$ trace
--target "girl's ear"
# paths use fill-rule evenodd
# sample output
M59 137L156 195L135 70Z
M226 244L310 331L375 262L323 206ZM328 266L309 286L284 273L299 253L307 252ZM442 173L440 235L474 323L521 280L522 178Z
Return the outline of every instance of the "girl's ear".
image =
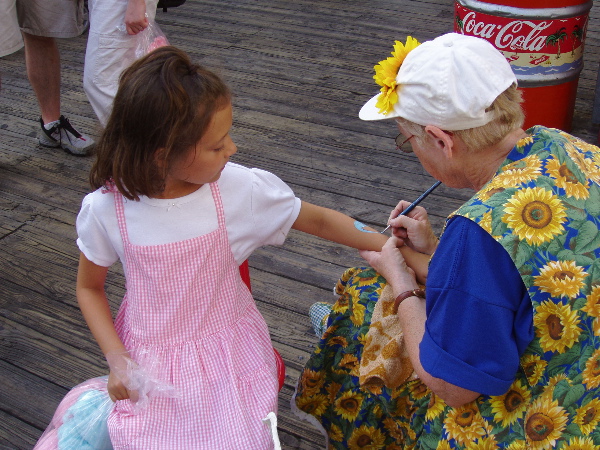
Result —
M153 156L154 157L154 161L159 170L164 171L167 169L166 154L166 149L162 147L156 150Z
M425 131L430 137L434 146L436 146L439 150L445 154L447 158L452 158L456 149L452 133L443 130L435 126L429 125L425 127Z
M166 149L161 147L156 150L153 155L155 167L157 174L155 174L163 180L167 177L169 170L169 165L167 159L167 154Z

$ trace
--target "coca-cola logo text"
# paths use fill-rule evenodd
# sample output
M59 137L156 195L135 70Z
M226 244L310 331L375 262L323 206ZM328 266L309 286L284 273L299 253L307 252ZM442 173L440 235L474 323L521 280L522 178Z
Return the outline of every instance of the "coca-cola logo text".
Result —
M536 22L527 20L513 20L503 25L495 23L487 23L484 21L477 21L477 16L475 12L471 11L463 17L463 33L483 38L493 43L495 47L502 50L507 48L513 50L519 49L527 51L538 52L543 49L546 45L548 34L542 34L543 31L547 29L552 25L552 21L540 21Z

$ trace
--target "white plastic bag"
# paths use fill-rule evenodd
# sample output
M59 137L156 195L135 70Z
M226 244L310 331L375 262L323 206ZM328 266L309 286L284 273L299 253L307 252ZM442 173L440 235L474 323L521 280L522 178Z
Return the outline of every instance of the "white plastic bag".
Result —
M114 405L108 394L106 387L108 376L91 379L79 384L68 392L60 403L51 422L35 445L34 450L113 450L107 427L107 419Z
M166 36L157 23L153 20L148 19L148 27L142 31L134 35L131 35L131 39L135 40L136 43L133 49L135 59L138 59L156 49L170 44ZM124 23L116 28L123 33L127 33L125 25Z
M68 392L60 403L50 423L36 444L34 450L113 450L108 431L107 420L114 406L107 389L108 376L89 379L74 387ZM127 389L132 392L132 400L134 415L147 407L150 400L155 397L179 398L179 394L172 384L160 380L155 376L160 367L153 356L143 351L138 353L139 365L129 357L129 353L115 353L106 355L110 367L121 380Z
M138 41L135 50L135 57L138 59L156 49L165 46L170 45L165 35L155 21L150 20L147 28L136 35L135 35Z
M173 385L159 380L157 376L160 370L160 366L153 356L147 352L143 351L138 351L136 358L140 364L131 359L128 353L110 353L105 355L110 368L121 380L126 388L133 393L131 400L135 414L146 408L150 399L154 397L179 398L179 394L176 390Z

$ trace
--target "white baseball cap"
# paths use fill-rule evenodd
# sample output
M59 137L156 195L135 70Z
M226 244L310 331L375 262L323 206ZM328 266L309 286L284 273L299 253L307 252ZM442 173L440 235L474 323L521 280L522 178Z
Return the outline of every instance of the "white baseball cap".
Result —
M484 39L455 33L448 33L418 46L409 53L401 65L396 77L398 100L388 114L381 114L376 106L378 94L366 103L360 110L359 117L363 120L377 120L401 117L421 125L434 125L444 130L453 131L473 128L487 124L494 118L493 114L485 111L501 93L518 81L504 55Z

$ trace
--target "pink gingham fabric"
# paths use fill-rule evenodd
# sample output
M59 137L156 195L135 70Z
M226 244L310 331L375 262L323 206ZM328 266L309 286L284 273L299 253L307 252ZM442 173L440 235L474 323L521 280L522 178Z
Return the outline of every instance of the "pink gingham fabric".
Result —
M125 250L127 291L115 321L117 331L133 359L158 379L175 385L179 398L152 397L147 409L135 414L130 400L118 401L107 422L114 449L208 450L271 449L273 445L268 426L261 421L270 411L276 412L278 387L275 358L266 323L258 311L249 290L240 278L239 270L229 246L222 203L217 184L212 182L211 189L218 215L218 229L206 235L184 241L154 246L139 246L131 244L128 237L122 195L115 193L116 212Z

